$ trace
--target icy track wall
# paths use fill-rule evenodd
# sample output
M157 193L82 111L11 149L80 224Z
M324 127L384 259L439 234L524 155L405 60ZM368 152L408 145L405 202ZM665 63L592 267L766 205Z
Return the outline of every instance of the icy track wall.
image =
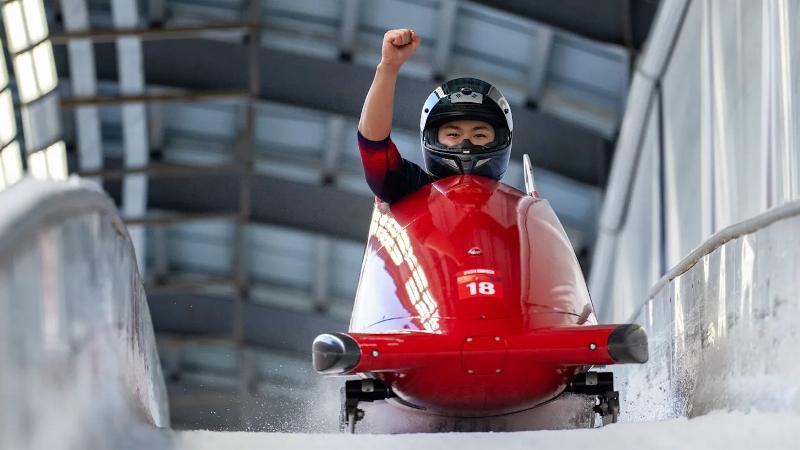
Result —
M0 449L64 449L125 448L136 428L167 427L169 418L166 395L149 312L129 236L110 199L90 184L73 180L66 183L39 182L28 179L0 193L0 386Z
M800 2L780 0L663 0L646 48L637 65L618 142L602 213L589 287L602 322L638 321L647 327L651 342L651 361L643 367L616 369L621 385L624 420L643 420L700 415L714 409L753 409L771 412L799 411L800 397L795 381L800 373L796 350L792 346L800 335L797 317L800 312L800 220L797 216L800 196L800 33L794 25L800 21Z
M644 366L615 368L618 382L622 382L626 419L635 421L697 416L716 410L755 411L777 413L800 413L800 386L794 380L800 379L797 345L800 340L800 327L797 322L800 312L800 202L795 202L722 231L692 253L655 285L650 298L632 320L650 331L650 362Z

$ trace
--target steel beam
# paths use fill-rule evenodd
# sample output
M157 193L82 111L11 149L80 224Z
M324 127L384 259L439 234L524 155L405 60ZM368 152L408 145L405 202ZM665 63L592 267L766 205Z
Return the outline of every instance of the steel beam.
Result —
M232 278L214 277L206 277L200 279L178 280L171 280L166 283L157 283L144 286L148 295L169 295L179 294L186 295L207 293L209 289L230 288L232 292L236 285L236 280Z
M434 53L433 68L434 77L439 80L444 80L450 68L450 62L452 54L452 49L458 14L460 0L443 0L440 6L439 16Z
M158 40L200 38L210 34L229 33L247 33L252 25L248 22L235 22L186 26L175 26L159 28L123 28L101 30L95 29L70 31L52 34L51 38L54 44L65 44L77 39L90 40L94 42L115 42L118 38L127 37L133 37L145 40Z
M168 212L160 212L156 215L147 215L139 217L124 217L123 219L128 226L133 225L140 225L155 226L157 230L163 230L163 226L189 223L196 222L204 222L222 220L227 220L231 221L240 219L240 212L234 212L227 213L223 212L201 212L189 213L170 211Z
M76 111L75 118L78 152L80 156L79 161L79 168L84 171L102 169L102 143L100 127L99 112L93 105L82 105ZM68 48L70 63L70 79L73 95L88 97L95 97L97 92L97 82L94 69L95 65L94 50L91 42L87 39L78 39L68 42ZM64 27L69 30L81 32L89 29L89 14L86 0L61 0Z
M527 103L532 106L538 105L544 93L547 70L548 69L554 34L551 28L543 27L538 27L536 35L536 44L535 49L528 79Z
M258 99L260 83L260 66L259 61L261 4L259 0L249 0L244 14L256 21L251 25L247 39L247 50L248 95L247 100L243 105L244 126L241 130L237 155L238 160L244 169L239 184L239 217L235 225L233 258L232 265L238 294L234 300L234 321L232 329L233 339L240 348L239 357L241 369L240 390L246 391L246 386L242 386L248 366L246 352L242 349L244 328L244 306L250 299L250 286L249 267L250 251L246 233L246 228L252 212L252 179L254 175L256 148L256 113L255 104Z
M139 104L124 104L122 108L122 120L124 159L126 167L144 166L149 163L149 154L147 124L145 105ZM118 72L119 90L124 95L141 95L145 89L145 77L143 62L141 39L133 36L119 37L114 44L116 65L120 68ZM147 197L148 181L145 174L126 175L123 181L121 209L124 215L142 216L147 210ZM138 3L133 0L112 0L111 5L112 19L115 27L123 28L135 26L138 22ZM140 273L145 274L146 245L144 229L134 226L128 230L136 252Z
M332 240L326 236L321 236L317 238L316 251L316 265L312 289L312 292L315 309L319 312L324 312L328 310L331 302L330 296L331 274L331 269L333 249Z
M207 101L245 98L249 96L249 91L240 89L230 89L226 90L212 90L186 91L170 93L149 93L109 96L79 96L62 98L60 101L62 108L78 108L84 106L115 106L136 103L189 102Z
M358 24L360 0L344 0L341 10L341 24L339 30L339 52L340 58L344 61L351 61L355 49L358 30Z
M276 349L307 353L314 338L320 333L347 330L347 322L316 314L311 312L291 311L275 307L249 303L243 303L243 340L244 344ZM181 294L154 294L148 294L148 302L156 331L182 336L229 337L234 318L233 301L229 298Z
M327 128L327 144L323 151L323 168L320 182L324 185L330 185L334 183L340 170L340 165L341 159L344 149L344 134L348 131L345 127L345 121L343 117L334 115L328 119Z
M154 177L167 177L174 178L191 177L203 175L242 173L245 169L239 164L232 164L205 166L199 166L181 165L173 163L152 163L147 165L134 167L117 167L86 171L78 171L77 174L83 177L101 177L107 180L115 180L124 178L126 175L137 174L145 174Z
M149 23L152 27L162 27L166 19L166 0L148 0L147 3L148 6L147 11L147 19Z
M169 259L167 243L167 229L164 227L157 227L153 229L153 238L154 250L153 258L154 262L152 275L158 284L169 277ZM127 223L130 224L129 220Z

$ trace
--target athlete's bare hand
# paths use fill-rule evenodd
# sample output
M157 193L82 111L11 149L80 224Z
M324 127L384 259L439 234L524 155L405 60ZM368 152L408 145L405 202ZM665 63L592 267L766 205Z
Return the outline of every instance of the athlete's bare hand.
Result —
M399 69L417 49L421 42L421 37L414 31L410 29L394 29L386 32L383 39L381 64L388 67Z

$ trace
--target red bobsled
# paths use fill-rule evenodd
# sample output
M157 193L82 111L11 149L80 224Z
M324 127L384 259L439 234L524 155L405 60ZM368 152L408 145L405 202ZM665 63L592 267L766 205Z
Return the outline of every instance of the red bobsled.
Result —
M648 359L647 336L639 325L598 325L582 273L569 240L548 202L532 192L531 196L497 181L477 176L453 176L431 184L394 204L376 203L349 332L319 335L313 344L313 367L325 375L362 375L362 380L347 381L341 424L352 430L363 415L358 402L387 399L434 414L456 417L481 417L512 413L542 405L566 391L599 397L595 411L615 420L619 407L611 373L589 372L591 366L624 363L643 363Z

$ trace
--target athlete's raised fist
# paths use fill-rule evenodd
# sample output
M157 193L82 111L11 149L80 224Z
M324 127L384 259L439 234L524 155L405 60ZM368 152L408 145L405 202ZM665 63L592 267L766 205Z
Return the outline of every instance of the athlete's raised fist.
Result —
M416 50L421 42L421 37L414 31L410 29L394 29L386 32L383 39L381 64L392 67L399 68Z

